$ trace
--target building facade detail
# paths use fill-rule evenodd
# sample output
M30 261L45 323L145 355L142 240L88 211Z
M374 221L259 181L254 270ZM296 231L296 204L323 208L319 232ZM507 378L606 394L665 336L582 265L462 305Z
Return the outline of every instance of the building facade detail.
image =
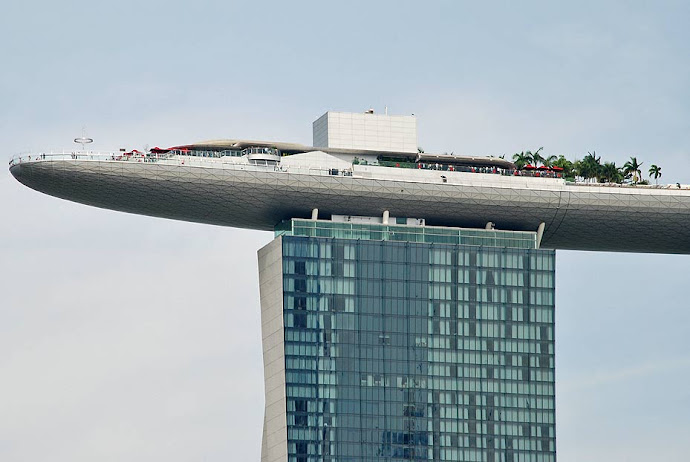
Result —
M313 147L339 148L388 152L399 152L418 153L417 119L414 115L406 116L382 114L375 114L372 109L363 113L353 113L329 111L313 122Z
M414 226L396 226L394 232L382 225L365 225L369 234L358 229L359 239L332 237L353 232L345 223L329 223L329 227L309 227L298 221L278 230L279 237L259 253L262 294L268 278L281 284L283 303L286 427L267 428L265 434L285 433L286 451L275 451L277 458L265 458L266 462L409 460L488 461L555 461L554 342L554 251L536 249L535 242L519 234L513 243L505 232L498 248L480 244L496 242L494 231L458 230L459 239L481 245L433 243L438 236L419 239ZM280 268L282 281L274 277ZM276 258L279 248L283 260ZM407 227L407 236L399 235ZM273 334L264 332L264 340Z

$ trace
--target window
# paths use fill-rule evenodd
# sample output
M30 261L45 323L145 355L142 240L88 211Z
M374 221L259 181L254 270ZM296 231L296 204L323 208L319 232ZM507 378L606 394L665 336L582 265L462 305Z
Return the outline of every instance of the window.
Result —
M553 252L545 250L503 249L436 243L384 242L285 236L284 253L285 309L286 396L288 401L288 459L294 462L320 460L426 459L432 455L438 459L491 460L498 454L514 459L553 461L554 446L553 329ZM429 428L427 418L439 416L439 427ZM497 427L496 436L487 430L489 424ZM438 453L426 446L440 446Z
M294 327L297 328L306 328L307 326L307 315L303 313L296 313L292 316L294 316Z
M306 262L302 261L295 261L294 264L295 270L295 274L302 275L306 275Z
M304 279L296 279L294 282L294 288L295 292L306 292L307 285L306 284L306 280Z

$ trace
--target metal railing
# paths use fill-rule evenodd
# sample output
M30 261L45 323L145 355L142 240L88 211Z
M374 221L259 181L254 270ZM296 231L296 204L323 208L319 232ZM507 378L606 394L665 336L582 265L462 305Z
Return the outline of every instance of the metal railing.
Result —
M28 162L57 161L69 160L110 161L124 161L155 162L170 157L170 154L158 154L138 152L118 152L80 151L48 151L50 152L32 153L23 153L12 157L9 162L10 166Z
M480 246L521 248L526 249L538 249L537 233L530 231L487 230L483 229L428 226L396 225L388 225L373 223L336 222L323 220L311 220L295 218L281 222L275 227L275 236L285 235L370 240L397 241L428 243L473 245Z
M612 183L603 183L582 181L573 182L569 181L565 183L570 186L588 187L617 188L661 189L670 190L685 190L690 189L690 185L677 183L675 184L658 184Z
M129 152L63 151L51 151L39 153L25 153L12 157L9 162L10 167L23 163L51 161L73 161L120 162L136 162L157 163L168 165L190 166L217 169L241 171L271 171L295 174L330 176L352 176L352 169L336 169L326 166L287 166L268 161L237 162L238 157L229 156L224 158L204 157L189 155L181 155L174 153L157 153Z
M76 150L72 151L51 151L36 153L23 153L12 157L9 161L9 167L28 162L67 161L130 162L159 163L167 165L193 166L206 168L253 171L272 171L294 174L329 176L353 176L353 169L337 169L327 166L303 166L293 165L289 166L267 161L254 161L249 163L237 162L240 157L233 156L217 157L210 157L172 151L164 153L155 153L111 151L107 152ZM690 189L690 185L673 184L653 185L582 182L575 182L565 181L568 186L585 186L609 188L624 188L686 190ZM514 178L525 178L521 175ZM454 173L445 171L441 173ZM411 174L410 179L415 177Z

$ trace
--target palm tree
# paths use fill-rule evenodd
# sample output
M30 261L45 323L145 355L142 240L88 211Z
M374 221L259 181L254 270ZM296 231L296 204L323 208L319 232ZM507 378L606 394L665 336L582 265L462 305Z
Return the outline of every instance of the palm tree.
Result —
M513 156L513 160L518 170L521 170L523 167L531 162L531 156L530 156L523 151L523 152L519 153L515 153Z
M658 185L658 178L662 176L661 169L660 167L654 164L652 164L649 169L649 176L654 178L657 185Z
M544 147L540 147L538 150L533 153L531 151L527 151L526 154L529 158L533 165L538 166L539 163L543 163L544 159L539 153L543 148Z
M584 157L582 161L576 162L576 168L577 174L585 179L589 179L596 178L599 182L601 175L601 170L602 166L600 162L602 157L597 157L595 151L591 152L588 152L588 155Z
M622 182L623 178L623 175L620 169L616 167L615 162L605 162L601 169L601 176L600 180L603 182L618 183Z
M550 156L543 158L543 165L549 167L554 166L554 162L556 162L558 158L557 157L556 155L550 155Z
M640 168L643 163L638 163L636 157L631 157L629 161L624 164L623 169L626 178L632 177L633 183L636 184L641 178L641 172Z

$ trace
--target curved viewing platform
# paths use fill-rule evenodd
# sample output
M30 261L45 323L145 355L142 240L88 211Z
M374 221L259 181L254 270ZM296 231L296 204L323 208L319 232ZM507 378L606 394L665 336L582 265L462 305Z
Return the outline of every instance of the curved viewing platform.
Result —
M354 176L355 172L371 172L375 167L396 168L409 174L405 175L391 173L389 178L402 179L406 177L417 182L420 178L419 173L437 172L441 175L460 173L472 173L522 178L538 178L542 180L560 180L563 184L571 186L607 187L662 190L690 190L690 185L682 184L637 184L603 183L591 181L567 181L558 176L535 171L477 168L443 168L437 164L423 164L417 169L392 165L389 161L378 164L361 164L353 163L350 169L335 169L327 165L318 166L282 165L274 161L275 154L258 159L247 155L247 162L238 162L240 155L230 152L220 157L216 151L171 150L164 153L156 152L143 152L134 150L126 152L118 151L51 151L32 153L25 153L11 157L9 161L9 167L29 162L58 161L137 162L151 163L160 162L169 165L189 166L226 169L269 168L280 172L301 174ZM441 183L447 182L448 177L441 176L437 177ZM412 174L416 169L420 172Z
M19 182L40 192L93 206L159 217L227 226L273 231L278 222L292 218L308 218L316 208L321 219L336 215L380 216L386 211L395 216L425 218L427 225L483 229L490 222L501 230L534 232L543 225L542 248L668 253L690 253L690 185L626 185L585 182L567 182L563 179L510 174L480 166L471 171L437 169L436 162L427 164L434 168L399 168L378 164L374 161L354 163L352 153L314 151L277 156L274 152L258 152L253 160L243 153L252 145L217 149L153 149L149 152L130 151L100 152L82 150L28 153L10 159L10 170Z
M22 154L11 158L9 162L10 169L14 166L30 163L53 162L68 162L72 161L87 162L98 162L157 163L167 165L172 165L218 169L241 170L257 170L264 171L268 169L273 171L316 175L320 174L331 175L352 176L352 169L335 169L324 166L290 166L278 165L271 159L249 159L245 162L239 162L237 157L228 156L226 157L198 156L188 153L181 155L173 153L113 152L79 151L52 151L43 153Z

